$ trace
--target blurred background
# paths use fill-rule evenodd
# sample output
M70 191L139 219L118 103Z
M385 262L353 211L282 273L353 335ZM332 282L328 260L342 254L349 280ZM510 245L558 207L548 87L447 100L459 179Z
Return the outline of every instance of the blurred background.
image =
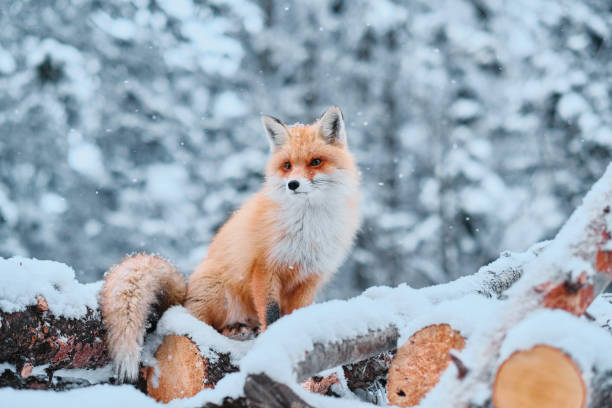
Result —
M363 226L352 254L319 299L350 297L370 286L404 282L417 287L443 282L472 273L505 250L521 251L540 240L551 238L612 158L612 3L608 0L435 0L319 0L301 1L243 0L31 0L0 0L0 257L19 255L64 262L74 267L81 282L97 280L127 253L143 250L163 254L188 274L205 255L209 240L237 206L260 187L269 149L258 117L265 112L288 122L311 122L333 103L343 108L350 142L363 173Z

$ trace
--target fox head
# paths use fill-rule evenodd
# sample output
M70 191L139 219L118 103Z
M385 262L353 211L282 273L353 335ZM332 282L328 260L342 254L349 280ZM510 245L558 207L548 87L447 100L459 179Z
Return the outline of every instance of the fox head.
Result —
M270 144L271 154L266 171L266 182L271 196L279 201L290 200L306 200L310 202L333 198L328 194L345 192L351 194L358 182L358 176L354 158L348 149L346 129L341 110L333 105L319 119L310 125L297 124L290 126L271 116L262 116L262 121Z

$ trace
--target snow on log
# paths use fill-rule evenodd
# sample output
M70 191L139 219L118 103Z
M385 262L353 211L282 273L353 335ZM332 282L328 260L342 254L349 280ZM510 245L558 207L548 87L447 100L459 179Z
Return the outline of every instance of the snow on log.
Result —
M238 371L237 364L249 349L252 341L241 341L226 337L193 316L181 306L176 306L167 310L157 324L156 331L146 339L143 354L143 362L147 386L147 394L159 401L168 402L176 398L185 398L193 396L203 389L214 387L217 382L227 374ZM226 333L238 338L247 338L255 332L236 328L227 328Z
M13 366L17 377L8 375L3 378L11 378L9 383L22 387L44 388L55 387L52 382L54 371L61 369L97 368L107 365L110 361L106 352L104 331L97 308L97 293L101 284L81 284L76 281L73 270L67 266L58 262L44 261L16 257L8 259L0 259L0 363L7 363ZM40 365L45 367L42 380L29 377L39 372Z
M408 341L399 348L389 370L387 387L388 399L391 404L404 407L417 405L422 398L436 385L442 372L451 364L451 350L462 350L465 345L465 340L460 333L452 328L447 324L439 324L425 327L412 335Z

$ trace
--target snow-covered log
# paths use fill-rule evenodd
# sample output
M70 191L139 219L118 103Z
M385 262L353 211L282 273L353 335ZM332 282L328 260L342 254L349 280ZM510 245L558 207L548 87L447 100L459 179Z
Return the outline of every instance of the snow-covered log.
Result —
M498 298L521 276L524 265L538 256L546 242L535 246L523 254L504 253L500 259L484 267L477 273L450 283L418 290L403 286L396 288L373 288L359 297L346 301L335 301L308 308L308 317L303 316L304 310L282 319L291 326L284 331L294 334L288 337L274 330L281 325L280 321L269 329L278 335L271 344L279 343L273 352L277 361L290 361L290 368L295 382L302 382L326 370L339 366L344 366L345 379L350 389L361 394L367 393L366 399L373 395L384 394L384 385L390 361L387 352L396 350L400 327L419 316L428 314L423 312L436 305L446 304L450 301L460 302L467 296L477 297L485 302L496 303ZM212 351L225 353L236 365L251 346L251 342L234 342L225 338L207 326L203 325L181 308L171 308L160 321L155 334L146 344L145 363L160 370L163 395L151 387L158 382L148 380L149 393L161 401L193 394L196 390L189 384L182 388L174 373L183 368L172 352L173 360L158 365L153 355L166 335L188 336L198 347L205 361ZM314 341L290 358L277 354L288 347L287 341L294 340L298 327L305 340L313 340L313 333L321 333L321 326L348 327L347 334L336 336L331 335L332 331L326 332L320 341ZM379 327L364 324L364 310L379 310L381 314L371 317L379 323ZM352 366L358 363L362 370L355 370ZM155 375L155 370L149 370L148 376ZM199 365L195 370L195 375L201 372ZM163 378L176 383L165 384ZM190 347L186 347L185 353L190 355ZM173 374L164 375L164 369ZM181 342L186 345L190 342Z
M19 258L12 258L7 260L0 259L0 363L13 369L3 377L13 386L40 388L57 388L59 382L53 381L53 373L58 370L68 370L103 367L109 363L104 340L104 331L97 308L97 292L101 284L79 284L74 277L74 270L60 263ZM61 387L70 386L69 382L61 381Z
M583 200L583 204L576 210L554 239L541 252L539 256L525 265L523 277L505 293L507 299L490 324L484 324L468 337L466 348L461 354L469 372L462 378L448 374L443 376L439 384L432 393L431 400L443 405L479 406L487 404L495 376L500 349L510 330L531 314L543 308L559 308L576 315L583 314L596 297L605 289L612 279L612 244L611 240L612 218L610 207L612 203L612 164Z
M0 278L3 284L0 288L0 362L11 367L0 381L4 385L28 388L66 388L86 386L98 382L112 382L113 378L104 344L104 331L98 310L97 297L101 282L85 285L77 282L72 269L60 263L19 258L0 260ZM341 344L335 341L318 343L313 350L304 354L304 359L295 365L296 378L303 380L321 371L341 364L345 365L345 380L349 388L367 398L383 393L390 357L387 352L395 349L398 335L397 325L388 325L383 328L365 331ZM406 287L369 290L364 298L409 297L418 299L415 304L432 305L472 293L479 293L488 297L497 297L521 276L523 265L538 255L542 245L537 245L525 254L503 254L499 260L482 268L477 274L446 284L417 291ZM148 347L145 351L145 365L154 368L157 361L153 356L166 335L187 335L201 339L197 345L204 362L213 362L207 365L205 384L214 384L226 374L235 371L238 360L243 357L251 346L251 341L232 342L181 311L181 317L169 312L168 316L148 339ZM227 329L224 334L233 339L252 339L258 334L246 326ZM154 370L144 370L145 378L143 386L155 394L153 386L163 382ZM64 377L53 374L57 369L74 368L92 369L104 365L103 370L92 380L87 372L60 372ZM359 319L359 307L346 317L350 320ZM419 314L422 308L414 307L405 317ZM151 327L155 329L156 315L150 316ZM20 329L27 325L28 329L20 330L13 322L19 322ZM35 372L31 377L23 378L31 371ZM319 319L325 319L327 315L325 311ZM398 312L389 310L390 315Z

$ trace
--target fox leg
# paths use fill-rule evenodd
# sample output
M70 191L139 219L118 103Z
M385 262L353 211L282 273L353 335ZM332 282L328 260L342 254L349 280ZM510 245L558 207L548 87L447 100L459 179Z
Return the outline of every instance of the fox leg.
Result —
M280 280L277 274L270 271L262 265L257 265L253 268L252 291L255 309L261 326L262 332L272 323L280 318Z
M296 309L307 306L313 303L316 291L321 281L320 275L310 275L309 277L299 283L296 287L284 294L282 305L282 314L284 315L292 313Z
M228 312L227 301L225 297L226 289L221 280L217 278L217 274L212 271L212 267L206 260L196 268L188 283L186 299L184 305L189 312L197 318L219 330L225 325Z

